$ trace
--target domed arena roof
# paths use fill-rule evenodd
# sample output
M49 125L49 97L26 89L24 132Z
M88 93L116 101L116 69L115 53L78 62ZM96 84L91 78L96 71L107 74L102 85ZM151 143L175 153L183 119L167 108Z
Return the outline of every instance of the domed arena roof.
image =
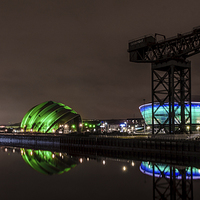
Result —
M81 121L81 118L79 114L78 114L73 110L69 107L61 103L57 103L53 101L48 101L43 103L42 103L30 109L26 114L22 120L21 124L21 128L28 132L28 131L35 132L46 133L55 132L61 126L64 124L71 122L76 123L72 125L74 129L78 129L79 122Z
M152 103L148 103L148 104L141 105L139 108L142 115L147 125L152 125ZM169 109L169 104L167 103L165 104L166 110L164 108L163 106L159 106L159 104L155 102L154 106L154 110L158 109L157 110L157 118L160 122L162 124L167 120L168 116L167 112L165 111ZM191 106L192 124L200 125L200 102L191 102ZM174 104L175 113L175 117L181 121L181 110L177 103ZM186 108L190 106L187 103ZM156 120L154 123L155 124L157 124ZM177 108L178 106L178 110Z
M49 151L45 151L28 149L21 149L21 153L22 157L27 164L37 171L43 174L49 175L60 174L67 172L73 168L78 164L78 161L68 156L64 153L57 153Z

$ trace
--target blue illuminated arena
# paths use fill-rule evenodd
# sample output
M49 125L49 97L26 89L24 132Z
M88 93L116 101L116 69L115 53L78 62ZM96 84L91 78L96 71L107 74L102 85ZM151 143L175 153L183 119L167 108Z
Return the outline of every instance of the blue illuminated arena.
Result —
M162 177L162 173L160 172L164 172L166 178L170 178L170 166L169 166L165 164L156 164L155 166L154 164L154 169L155 177ZM140 171L145 174L148 175L153 176L153 164L150 162L142 162L140 166ZM193 179L200 179L200 170L197 168L193 167L192 170L192 175ZM182 177L182 176L178 169L176 167L175 171L175 175L176 179L181 179ZM191 176L191 167L187 167L186 170L186 179L190 178Z
M139 108L142 115L147 125L152 125L152 105L150 102L149 104L145 104L140 106ZM200 102L191 102L191 111L192 121L192 125L199 125L200 127ZM162 125L164 123L168 116L165 110L165 106L167 111L169 106L170 105L166 104L163 106L160 107L156 113L157 120L158 118ZM180 108L176 109L176 107L179 105L175 103L174 107L175 107L176 112L175 113L176 118L180 120L180 112L181 114ZM154 110L158 108L159 105L154 104ZM189 105L186 105L186 110L188 106L189 108ZM154 121L154 124L156 124L156 121ZM198 130L200 128L199 126Z

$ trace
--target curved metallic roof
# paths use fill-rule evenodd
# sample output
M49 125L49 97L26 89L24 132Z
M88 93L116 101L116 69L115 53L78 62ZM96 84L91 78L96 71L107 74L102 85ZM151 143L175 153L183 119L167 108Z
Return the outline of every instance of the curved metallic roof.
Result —
M28 131L32 130L34 132L39 132L44 133L53 132L53 130L56 130L60 127L58 126L64 124L78 117L80 118L80 115L79 115L73 110L69 107L61 103L57 103L53 101L48 101L43 103L42 103L34 107L28 111L22 120L21 124L21 128L25 128L27 132Z
M71 169L75 167L78 163L77 161L71 158L65 154L61 153L55 153L48 151L35 150L27 149L21 149L21 153L22 157L27 164L37 171L43 174L51 175L56 174L63 174L61 173L67 172Z

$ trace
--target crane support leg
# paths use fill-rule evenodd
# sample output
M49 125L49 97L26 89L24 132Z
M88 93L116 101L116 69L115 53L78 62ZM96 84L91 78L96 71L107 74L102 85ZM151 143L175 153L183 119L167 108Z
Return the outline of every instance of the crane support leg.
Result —
M190 169L182 167L183 168L179 169L178 168L174 166L166 165L161 168L162 165L156 164L157 163L153 164L153 199L156 200L164 199L167 200L174 200L178 199L185 200L193 200L193 177L192 172L193 174L193 168L191 167ZM156 177L156 173L157 171L157 175Z
M191 62L181 62L173 60L169 60L171 61L160 63L153 63L152 66L152 133L156 134L160 132L163 132L171 134L184 133L191 133Z

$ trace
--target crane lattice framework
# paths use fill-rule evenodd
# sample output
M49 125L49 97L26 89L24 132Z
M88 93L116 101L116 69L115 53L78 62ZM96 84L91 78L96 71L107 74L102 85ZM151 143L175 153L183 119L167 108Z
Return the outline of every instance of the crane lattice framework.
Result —
M175 37L166 39L165 35L155 34L155 36L149 35L129 42L129 47L128 51L130 55L130 61L140 63L151 63L152 73L152 133L156 134L163 130L167 133L173 134L178 133L191 133L191 62L186 59L200 52L200 27L196 27L190 32L182 34L179 34ZM164 38L158 42L157 40L158 35Z
M178 168L175 166L166 165L164 168L160 168L160 167L157 163L153 164L153 199L156 200L164 199L167 200L174 200L179 199L186 200L193 199L193 168L183 167ZM156 176L156 171L158 171L160 176ZM177 170L180 174L178 178L177 176ZM169 168L169 173L168 171Z

